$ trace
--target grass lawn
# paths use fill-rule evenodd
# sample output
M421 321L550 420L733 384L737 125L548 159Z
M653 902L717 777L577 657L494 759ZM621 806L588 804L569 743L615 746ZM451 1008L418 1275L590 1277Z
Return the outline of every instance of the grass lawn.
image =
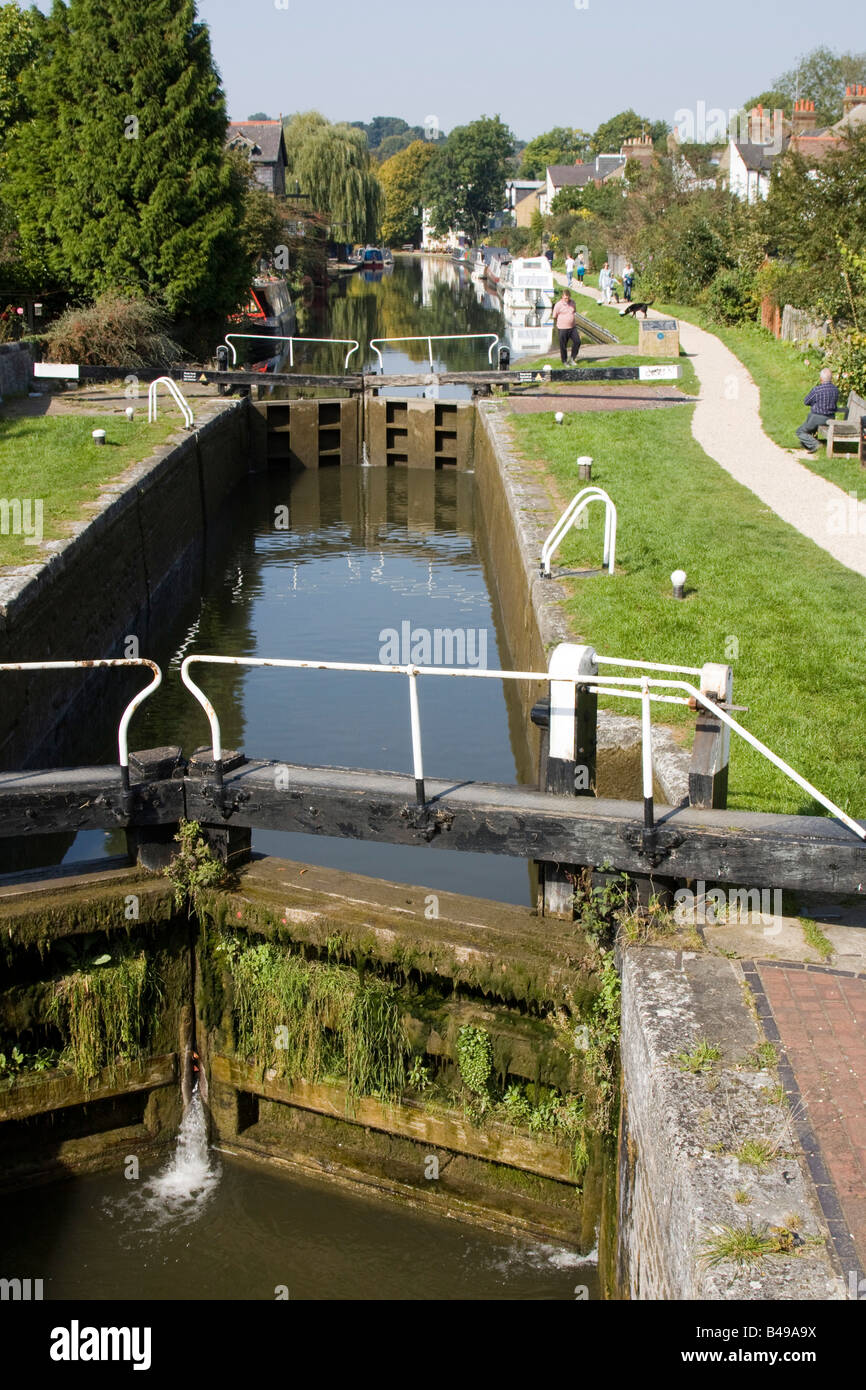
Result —
M577 493L576 458L583 453L593 456L593 481L609 492L618 507L617 576L563 581L571 594L566 607L575 633L605 654L695 666L707 661L730 661L734 671L734 702L751 708L737 719L850 814L866 815L866 768L861 753L866 727L862 691L866 682L866 651L862 639L862 613L866 604L866 580L843 567L775 516L704 454L690 434L690 408L677 411L569 415L559 427L550 414L513 417L514 440L526 460L543 462L564 500ZM736 808L807 813L818 811L812 800L743 741L732 736L729 805ZM588 529L570 530L553 567L601 566L603 508L591 509ZM693 727L694 716L678 706L654 707L654 720ZM671 598L670 573L679 566L688 572L685 601ZM632 714L634 702L619 700L610 707Z
M101 485L121 473L127 466L144 458L178 428L178 419L166 413L153 424L111 415L106 417L65 415L32 417L0 417L0 498L31 500L31 531L38 513L34 503L41 499L43 539L61 539L67 532L67 524L80 519L82 504L98 497ZM0 534L0 566L40 563L40 546L25 543L25 535ZM106 445L94 445L91 435L96 428L106 429ZM13 522L11 516L6 524L11 531Z

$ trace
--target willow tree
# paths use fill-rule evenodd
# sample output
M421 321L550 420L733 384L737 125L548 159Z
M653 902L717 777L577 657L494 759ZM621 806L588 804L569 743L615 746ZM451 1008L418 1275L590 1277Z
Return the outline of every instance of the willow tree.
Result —
M290 118L285 130L288 160L287 188L295 181L300 185L300 192L308 196L311 209L325 216L330 223L332 240L343 242L375 242L378 238L384 198L379 180L373 168L365 131L346 124L332 124L317 112L306 112Z
M15 126L8 142L4 196L18 223L22 253L40 261L57 281L77 295L92 298L111 288L158 298L172 315L226 311L239 301L250 273L239 230L243 209L243 186L225 154L226 110L206 26L196 21L195 0L68 0L57 0L42 28L38 59L22 78L22 93L30 119Z

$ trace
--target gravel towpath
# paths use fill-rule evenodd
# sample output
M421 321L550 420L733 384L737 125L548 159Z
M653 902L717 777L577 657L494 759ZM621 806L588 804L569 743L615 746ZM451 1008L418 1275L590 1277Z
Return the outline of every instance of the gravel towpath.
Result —
M716 336L684 320L679 320L681 346L692 360L702 388L693 416L692 434L701 447L735 479L755 493L770 509L848 568L866 577L866 505L848 497L839 487L823 479L767 437L761 425L759 389L742 363ZM590 287L579 288L575 283L572 290L598 301L601 295ZM666 317L651 309L649 317ZM802 420L792 422L792 432ZM556 276L564 285L565 276Z

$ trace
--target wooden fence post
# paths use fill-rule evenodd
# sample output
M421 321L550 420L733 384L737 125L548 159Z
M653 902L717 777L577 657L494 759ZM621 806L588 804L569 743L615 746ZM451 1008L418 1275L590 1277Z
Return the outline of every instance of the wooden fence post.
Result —
M725 809L727 803L728 771L730 748L730 728L701 705L698 710L696 733L689 772L689 804L698 809ZM702 669L700 680L700 692L729 705L732 699L732 667L708 662Z

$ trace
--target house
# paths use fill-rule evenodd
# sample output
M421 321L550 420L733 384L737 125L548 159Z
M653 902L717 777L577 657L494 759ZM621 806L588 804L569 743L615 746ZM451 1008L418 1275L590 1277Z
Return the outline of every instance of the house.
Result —
M558 192L565 188L585 188L589 183L600 184L625 165L625 160L621 154L603 154L596 156L592 162L547 167L544 191L539 196L539 208L545 215L550 213L553 200Z
M282 119L247 122L229 122L226 140L227 148L239 150L247 155L253 167L257 181L271 193L280 196L285 196L287 158Z
M828 153L845 147L848 131L866 124L866 85L857 84L846 87L842 119L829 127L817 127L814 102L806 99L795 100L790 122L784 120L780 109L771 115L757 106L749 114L745 141L731 140L719 164L720 176L735 195L751 203L768 195L771 169L778 158L790 151L802 157L811 171L817 169Z
M502 219L496 219L495 225L502 225L512 217L516 226L530 227L533 214L539 207L539 202L546 185L546 180L514 179L506 181L506 202Z
M762 107L755 107L745 118L744 128L737 129L731 136L718 164L719 182L737 197L751 204L767 197L770 184L770 175L775 161L787 146L789 138L781 109L766 113Z
M774 161L778 156L769 145L746 142L737 142L732 140L720 163L720 173L731 193L750 204L766 198L769 192L770 176Z

